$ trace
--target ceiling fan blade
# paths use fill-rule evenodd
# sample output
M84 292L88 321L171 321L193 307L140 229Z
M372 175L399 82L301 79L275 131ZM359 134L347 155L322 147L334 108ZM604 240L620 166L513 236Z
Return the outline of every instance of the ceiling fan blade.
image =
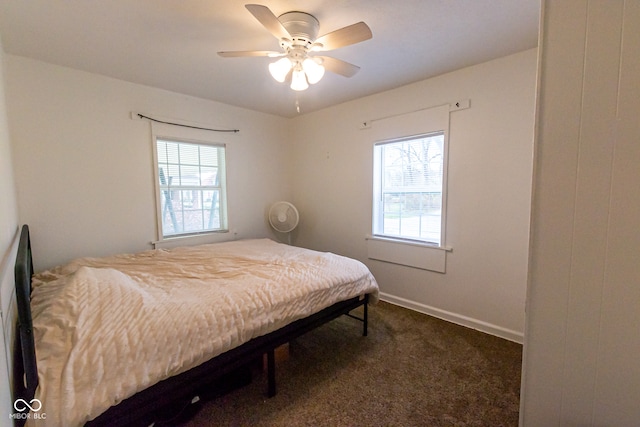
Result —
M268 7L256 4L247 4L245 6L250 13L273 35L279 40L283 39L291 39L291 36L278 19Z
M217 54L222 57L277 57L285 55L281 52L271 51L221 51Z
M314 44L320 44L323 46L318 46L313 50L320 50L324 51L338 48L361 42L372 38L372 32L366 23L362 22L359 22L326 34L316 39Z
M351 77L357 73L361 68L342 60L330 57L320 56L322 60L322 64L325 68L325 69L340 75L347 77Z

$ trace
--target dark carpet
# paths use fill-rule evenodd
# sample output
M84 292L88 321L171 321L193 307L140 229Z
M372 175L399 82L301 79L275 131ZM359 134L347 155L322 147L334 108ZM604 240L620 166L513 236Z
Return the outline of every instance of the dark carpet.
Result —
M251 383L222 397L195 405L199 410L190 420L179 424L186 427L217 426L518 426L518 416L522 346L518 344L387 303L381 302L369 309L369 336L363 338L361 323L345 315L291 342L289 359L278 363L276 368L277 396L266 399L266 374L256 365Z

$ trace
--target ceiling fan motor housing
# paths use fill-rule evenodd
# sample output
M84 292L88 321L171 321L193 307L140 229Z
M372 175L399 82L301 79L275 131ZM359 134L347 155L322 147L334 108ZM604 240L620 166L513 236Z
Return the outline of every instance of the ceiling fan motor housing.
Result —
M309 49L318 35L319 29L319 22L314 16L307 13L294 11L285 13L279 16L278 19L282 24L283 26L292 37L291 45L287 45L286 41L281 41L282 47L286 49L287 47L300 48Z

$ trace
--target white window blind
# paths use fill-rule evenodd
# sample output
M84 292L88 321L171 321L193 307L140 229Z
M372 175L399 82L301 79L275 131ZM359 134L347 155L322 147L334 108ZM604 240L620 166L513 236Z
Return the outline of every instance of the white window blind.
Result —
M381 142L374 145L374 212L373 231L374 235L422 241L440 246L442 231L442 203L444 160L444 132L440 131L423 135Z
M197 143L157 137L156 146L159 198L159 212L161 236L168 237L227 230L225 164L225 145Z

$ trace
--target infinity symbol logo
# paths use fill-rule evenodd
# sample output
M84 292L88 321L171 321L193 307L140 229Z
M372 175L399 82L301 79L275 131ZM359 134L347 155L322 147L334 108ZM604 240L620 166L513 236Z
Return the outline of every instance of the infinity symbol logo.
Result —
M16 411L20 412L24 412L27 408L34 412L38 412L42 408L42 404L40 400L35 398L28 402L23 399L17 399L14 403L14 407Z

